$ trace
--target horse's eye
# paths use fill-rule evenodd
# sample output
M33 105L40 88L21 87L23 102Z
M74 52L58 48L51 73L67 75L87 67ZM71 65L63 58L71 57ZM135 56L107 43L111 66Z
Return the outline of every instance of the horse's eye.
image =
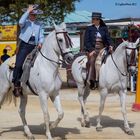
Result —
M63 39L62 40L61 38L57 40L61 43L63 42Z

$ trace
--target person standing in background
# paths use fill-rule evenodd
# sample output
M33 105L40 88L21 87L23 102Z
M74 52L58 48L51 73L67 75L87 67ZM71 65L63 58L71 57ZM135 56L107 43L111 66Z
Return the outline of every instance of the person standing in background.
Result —
M4 49L3 52L3 54L0 59L0 63L2 63L10 57L7 53L7 49Z

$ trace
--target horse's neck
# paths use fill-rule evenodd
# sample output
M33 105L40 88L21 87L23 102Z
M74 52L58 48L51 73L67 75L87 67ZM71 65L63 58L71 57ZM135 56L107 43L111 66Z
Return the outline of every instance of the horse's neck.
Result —
M122 44L119 46L118 47L114 53L113 54L113 58L118 67L122 68L124 71L127 71L127 62L126 55L126 51L124 46L120 46L122 45L124 44Z
M41 51L44 56L43 57L40 53L38 56L38 60L45 65L42 65L48 67L49 67L53 69L55 72L57 68L58 70L58 66L57 62L59 62L59 54L56 53L55 50L54 46L53 41L50 40L53 40L53 37L52 39L49 37L47 38L46 39L44 43L42 49L41 47ZM49 60L47 60L48 57ZM51 61L56 61L54 62Z

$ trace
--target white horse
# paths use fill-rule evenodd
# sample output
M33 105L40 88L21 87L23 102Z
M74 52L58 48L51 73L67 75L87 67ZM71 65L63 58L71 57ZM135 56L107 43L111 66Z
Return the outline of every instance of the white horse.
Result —
M73 55L69 54L71 44L70 39L66 30L66 26L64 22L59 26L55 25L55 30L50 33L46 38L43 44L43 46L35 61L34 65L31 69L30 74L29 81L32 88L36 93L39 97L40 103L43 111L46 130L46 135L49 140L53 138L51 134L50 129L56 127L63 117L64 114L62 108L59 93L59 91L61 87L62 82L60 78L58 70L59 66L59 59L60 55L63 57L67 56L71 57ZM9 88L13 86L11 81L12 79L12 72L7 65L9 60L5 61L0 67L0 106L6 95L10 97L10 94L5 94L8 92ZM26 120L25 115L27 100L27 95L32 93L29 87L27 86L23 88L23 96L20 96L20 100L19 113L24 127L24 131L28 138L32 139L34 138L27 124ZM49 112L48 111L48 98L50 98L54 105L58 113L58 117L55 121L50 124Z
M138 52L136 51L136 47L139 42L139 38L136 42L137 43L130 43L126 41L125 41L121 44L118 47L112 55L112 57L110 56L107 58L107 62L101 66L101 64L102 63L98 62L99 60L101 61L100 57L98 55L95 67L99 69L101 67L101 69L99 75L99 82L101 97L101 104L99 116L98 120L97 131L99 127L100 129L100 116L103 109L105 98L108 92L119 92L120 98L121 96L122 109L124 117L125 125L126 130L131 132L131 130L126 119L126 115L125 114L126 112L124 108L125 108L125 97L127 89L127 76L122 76L124 75L119 72L121 72L127 75L127 62L131 59L127 59L126 56L126 52L128 57L134 50L134 53ZM86 55L82 55L84 56L80 56L75 59L72 65L72 73L77 85L78 89L78 97L81 107L81 112L82 116L81 125L84 126L89 127L90 125L88 112L87 111L85 105L88 95L89 97L90 91L89 85L88 82L85 86L86 75L87 71L84 69L86 69L87 57ZM129 65L129 69L131 66L131 71L133 68L133 71L135 67L131 65ZM134 58L136 62L136 57ZM97 73L96 73L97 75L99 74ZM136 56L137 54L135 54L135 55ZM113 56L113 60L112 58Z
M139 37L135 43L134 43L126 41L123 41L117 48L113 54L108 57L105 64L102 64L102 65L99 72L99 78L100 96L100 100L99 115L97 119L97 123L96 130L98 131L102 130L102 127L100 123L101 121L101 115L103 111L106 97L107 97L108 93L118 93L120 97L120 101L121 107L122 112L124 121L124 129L126 133L132 135L134 134L130 127L129 126L127 119L126 104L127 85L128 83L128 68L131 72L132 71L136 68L130 64L134 62L135 60L136 63L136 57L133 57L132 53L135 53L135 55L137 51L136 50L137 45L140 41ZM132 61L134 61L133 62L129 62Z

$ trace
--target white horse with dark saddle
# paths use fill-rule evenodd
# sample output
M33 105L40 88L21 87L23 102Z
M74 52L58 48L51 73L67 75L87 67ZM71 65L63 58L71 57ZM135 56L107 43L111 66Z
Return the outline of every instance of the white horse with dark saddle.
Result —
M46 38L43 44L43 46L38 54L33 67L31 68L30 73L29 81L32 88L39 97L40 103L43 111L45 124L46 128L46 135L48 139L52 139L51 132L50 134L50 129L56 127L60 121L63 117L64 114L62 109L61 104L59 93L59 91L61 87L62 82L60 78L58 69L59 67L59 59L60 55L65 59L64 57L72 59L71 58L72 56L70 52L71 42L71 41L67 32L65 23L63 23L59 26L55 25L55 30L50 33ZM6 94L13 85L11 81L12 79L12 72L9 68L8 64L8 60L0 66L0 104L1 106L5 97L6 96L10 96L10 93ZM33 138L34 138L27 124L26 120L25 115L27 100L27 95L32 93L29 87L28 86L23 88L23 96L20 96L20 102L19 113L24 127L24 131L28 138L32 139ZM55 121L50 124L50 121L48 109L48 98L50 98L52 102L53 102L58 113L58 117Z
M102 127L100 123L101 121L101 115L103 111L106 97L107 97L108 93L118 93L120 97L120 102L123 116L124 122L124 129L126 133L132 135L133 133L133 131L131 130L127 120L126 103L127 86L128 82L128 69L131 73L131 71L135 71L133 70L137 68L135 66L131 65L134 62L136 62L137 46L140 41L139 37L135 43L134 43L126 41L123 41L116 49L114 53L107 58L106 63L101 66L99 74L99 78L100 96L100 100L99 115L97 119L97 123L96 130L98 131L102 130Z
M97 58L97 60L95 64L96 68L100 68L99 73L99 84L101 99L100 104L100 110L98 120L97 129L98 131L100 127L101 129L100 120L101 114L103 110L104 106L105 99L108 93L112 92L116 92L119 93L121 102L123 116L124 118L125 129L127 133L131 134L133 132L132 131L129 127L128 122L126 118L125 102L125 98L127 91L127 83L128 79L127 74L128 73L127 68L129 65L129 69L133 71L137 68L133 65L131 65L133 59L136 63L137 48L136 47L139 42L139 39L137 39L136 43L132 43L125 41L119 45L113 54L109 56L108 57L105 64L103 63L101 66L101 62L96 63L98 62L97 61L101 60L99 55ZM78 89L78 98L80 102L82 116L81 125L89 127L90 123L89 120L89 116L85 106L86 101L88 96L89 96L90 92L89 84L88 83L85 85L86 76L87 72L86 70L87 56L83 55L84 56L80 56L75 59L72 65L72 73L77 85ZM135 54L135 57L131 58L132 54Z

